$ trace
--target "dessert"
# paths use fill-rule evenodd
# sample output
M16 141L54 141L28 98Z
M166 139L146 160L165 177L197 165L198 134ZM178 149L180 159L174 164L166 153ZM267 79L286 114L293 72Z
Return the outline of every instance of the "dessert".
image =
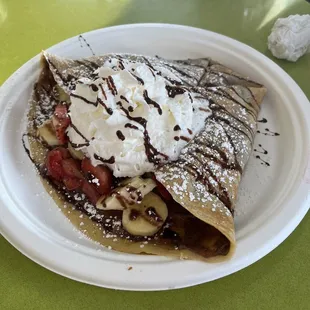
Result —
M29 126L24 141L28 138L31 159L39 171L42 181L58 205L76 226L92 239L115 250L130 253L144 253L210 261L228 259L233 254L235 247L235 237L233 217L238 188L242 173L251 152L256 129L257 116L266 90L262 85L243 77L224 66L207 58L175 61L160 58L123 54L113 54L77 60L64 59L44 52L42 56L42 70L30 101Z

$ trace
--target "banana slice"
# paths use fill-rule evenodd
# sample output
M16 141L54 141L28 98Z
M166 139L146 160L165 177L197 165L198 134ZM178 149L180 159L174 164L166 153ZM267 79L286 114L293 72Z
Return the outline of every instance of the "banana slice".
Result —
M60 144L57 138L53 127L51 121L46 121L42 126L37 129L37 135L50 146L56 146Z
M123 228L131 234L137 236L151 236L158 232L163 225L168 215L168 210L166 205L160 197L152 192L146 195L140 204L135 204L130 206L123 211L122 220Z
M123 210L129 205L137 203L141 203L143 197L153 190L156 186L156 183L151 179L143 179L139 177L135 177L128 180L123 181L122 186L115 189L113 194L107 198L102 196L98 201L96 205L97 209L108 210Z
M73 157L77 159L81 160L85 157L84 153L78 150L74 149L72 145L69 142L68 145L68 149L70 153L72 156Z

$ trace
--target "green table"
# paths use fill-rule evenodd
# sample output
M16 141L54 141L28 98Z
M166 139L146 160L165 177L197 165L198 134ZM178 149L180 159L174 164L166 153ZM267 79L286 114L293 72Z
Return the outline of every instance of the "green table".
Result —
M123 292L99 288L76 282L55 274L41 267L22 255L0 236L0 309L116 309L246 309L310 309L310 251L309 247L310 227L310 218L308 214L292 235L281 245L269 255L253 265L237 273L213 282L186 289L162 292ZM118 24L148 22L158 22L184 24L207 29L235 38L251 46L270 57L293 77L310 99L310 54L305 56L296 63L275 60L267 49L266 41L275 19L292 14L310 14L310 4L303 0L157 0L56 0L52 1L36 0L0 0L0 84L25 62L43 49L74 35L91 30Z

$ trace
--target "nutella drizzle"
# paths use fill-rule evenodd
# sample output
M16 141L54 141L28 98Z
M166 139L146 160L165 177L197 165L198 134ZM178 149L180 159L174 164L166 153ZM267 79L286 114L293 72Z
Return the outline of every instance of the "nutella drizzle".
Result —
M94 154L94 158L97 160L101 161L103 163L114 164L115 162L115 158L116 157L112 156L108 159L105 159L100 156L96 154Z
M260 160L262 165L269 167L271 165L266 161L265 161L258 155L256 155L255 158Z
M261 144L258 144L258 146L260 149L261 150L257 149L254 149L254 152L260 153L266 155L268 154L268 151L267 150L263 148Z
M177 94L178 95L185 93L186 91L185 89L177 86L172 86L166 85L165 87L167 91L168 95L170 98L174 98Z
M248 108L241 103L230 95L224 91L222 90L212 90L208 89L208 91L220 96L224 97L232 101L240 106L246 110L249 114L253 116L254 120L255 118L256 120L257 114L256 110L252 111L254 110Z
M99 86L103 95L105 99L106 101L107 99L107 97L102 85L103 84L99 84Z
M162 110L159 104L151 99L152 98L149 98L147 90L144 90L143 95L144 100L145 100L148 105L152 105L157 109L159 114L162 115Z
M127 128L136 129L134 130L138 130L140 129L136 126L132 124L128 123L126 123L124 127Z
M112 77L113 76L109 76L107 79L106 77L107 85L113 96L116 96L118 93L114 83L114 81Z
M143 79L139 77L133 73L131 71L131 75L142 85L144 85L144 83Z
M120 98L121 99L128 103L129 103L128 99L125 97L121 95Z
M90 84L90 86L94 92L98 92L99 89L98 89L97 85L93 84Z
M180 136L180 139L185 141L188 142L192 139L189 138L184 136Z
M121 140L124 141L125 140L125 136L123 134L120 130L117 130L116 133L117 137Z
M128 119L137 123L144 127L144 132L143 130L144 138L144 143L146 155L149 161L149 162L158 163L160 162L157 156L160 156L167 160L169 158L167 155L160 152L151 144L149 135L147 129L146 130L147 121L145 118L141 117L134 117L130 115L128 110L124 108L120 100L118 103L117 101L117 105L119 105L121 110L123 111Z
M97 103L95 102L93 102L87 99L82 96L72 93L71 92L70 96L77 98L83 101L88 104L95 105L93 106L97 107Z
M89 141L77 128L72 122L70 125L72 128L73 129L75 130L77 134L81 136L86 142L87 143L89 143Z
M98 102L99 102L104 108L109 115L112 115L113 114L113 110L111 108L107 107L107 106L98 96L97 101Z
M265 132L262 132L259 130L256 132L262 134L266 136L280 136L280 134L276 132L271 131L267 128L265 128Z
M78 38L80 42L82 48L82 39L87 46L91 52L94 57L95 55L95 54L89 43L87 41L82 35L79 35Z
M123 63L122 60L119 59L119 68L122 70L126 69L125 68Z
M267 123L267 119L265 118L261 118L263 119L257 120L257 122L262 123Z

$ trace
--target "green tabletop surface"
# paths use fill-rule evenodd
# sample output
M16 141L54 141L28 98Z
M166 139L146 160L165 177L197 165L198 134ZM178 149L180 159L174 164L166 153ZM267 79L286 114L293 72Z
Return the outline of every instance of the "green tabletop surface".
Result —
M25 257L14 248L0 235L0 309L105 309L253 309L310 309L310 218L309 213L288 239L271 253L253 265L239 272L216 281L189 288L162 292L133 292L117 291L95 287L70 280L45 269ZM304 56L295 63L275 59L267 49L267 38L276 19L293 14L310 14L310 3L304 0L74 0L0 0L0 83L4 82L10 75L24 63L39 52L65 39L87 31L118 24L156 22L182 24L211 30L234 38L251 46L269 57L282 67L300 86L310 99L310 54Z

